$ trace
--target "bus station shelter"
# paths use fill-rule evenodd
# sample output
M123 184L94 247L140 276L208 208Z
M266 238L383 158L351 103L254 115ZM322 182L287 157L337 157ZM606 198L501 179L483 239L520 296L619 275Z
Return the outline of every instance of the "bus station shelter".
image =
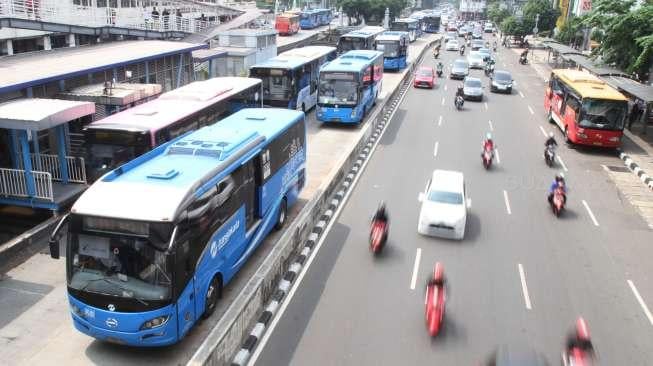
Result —
M70 156L67 141L66 129L68 123L95 114L95 104L90 102L49 99L26 98L14 100L0 104L0 129L7 131L7 141L0 141L0 149L6 149L0 155L5 156L0 162L0 204L41 208L57 211L73 200L87 188L87 184L83 157ZM39 139L39 132L49 130L46 139Z

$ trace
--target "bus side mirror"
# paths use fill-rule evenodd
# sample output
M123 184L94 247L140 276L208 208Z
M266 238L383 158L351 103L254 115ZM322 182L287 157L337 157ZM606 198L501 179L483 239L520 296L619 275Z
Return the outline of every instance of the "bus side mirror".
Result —
M60 244L61 234L60 232L62 227L67 223L69 215L67 213L59 222L53 231L51 235L48 240L51 258L56 259L60 259Z

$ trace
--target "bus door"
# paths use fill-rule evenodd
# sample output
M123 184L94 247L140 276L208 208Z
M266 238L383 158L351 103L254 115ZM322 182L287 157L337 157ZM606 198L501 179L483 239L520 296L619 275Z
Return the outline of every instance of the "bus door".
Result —
M194 296L196 291L194 277L195 268L194 264L198 260L193 260L194 255L197 255L197 250L191 250L189 235L184 235L181 243L176 244L175 255L175 274L174 278L175 290L179 295L177 297L177 316L178 338L182 339L196 321L197 317L196 311L197 307L195 301L198 296Z
M561 82L554 77L552 77L549 86L550 90L549 101L549 109L551 113L551 116L554 121L559 124L562 129L564 129L564 126L562 126L562 116L564 116L564 110L565 106L563 102L565 97L565 92L561 83Z
M298 81L297 90L298 90L297 97L297 103L296 110L308 110L311 105L311 97L310 93L311 81L311 70L310 63L308 63L299 68L295 70L295 76Z

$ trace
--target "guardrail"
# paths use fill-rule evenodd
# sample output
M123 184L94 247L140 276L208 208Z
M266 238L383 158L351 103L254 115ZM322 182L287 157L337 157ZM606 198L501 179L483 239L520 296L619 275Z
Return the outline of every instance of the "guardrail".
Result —
M384 124L383 119L389 117L391 110L399 105L395 98L401 91L403 86L410 78L414 69L430 46L439 41L439 39L432 42L423 49L420 55L410 66L395 90L381 102L362 127L363 132L357 144L338 163L328 179L320 187L313 198L305 205L277 242L260 267L212 330L203 343L189 361L187 365L229 365L240 348L244 339L249 335L248 331L255 323L271 299L281 300L284 295L277 286L282 279L292 283L292 279L285 279L284 274L300 251L311 240L314 244L325 226L316 225L327 220L325 211L335 210L340 199L332 197L344 197L343 189L347 189L342 182L352 169L356 171L360 168L360 154L369 152L368 141L379 124Z
M27 187L27 176L25 170L15 169L0 168L0 195L4 196L21 197L23 198L32 197L50 201L53 201L52 178L51 174L47 172L37 171L31 171L34 178L35 192L35 196L30 196Z
M52 176L52 180L59 181L63 181L59 157L58 155L44 154L31 154L32 167L40 171L49 172ZM87 183L86 176L84 159L81 157L66 156L66 161L68 173L68 181L72 183L78 183L85 184Z
M153 16L146 8L121 8L99 7L76 5L71 0L0 0L0 17L6 17L36 21L92 27L104 27L108 26L144 30L161 31L159 32L174 31L188 33L197 33L219 24L219 21L208 21L190 17L178 16L174 14Z

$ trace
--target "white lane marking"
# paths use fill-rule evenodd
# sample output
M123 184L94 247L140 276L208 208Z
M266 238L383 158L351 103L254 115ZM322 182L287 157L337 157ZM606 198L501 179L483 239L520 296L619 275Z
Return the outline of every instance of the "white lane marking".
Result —
M653 325L653 316L648 308L646 304L643 300L634 284L631 280L627 280L627 282L639 303L643 310L651 325Z
M520 96L523 98L525 98L524 94L520 91L519 92Z
M545 138L549 136L548 135L543 127L540 125L539 127L541 131Z
M507 212L510 216L511 212L511 209L509 200L507 191L505 190L503 191L504 197L504 199L506 207Z
M445 105L445 99L443 96L441 104L444 105Z
M601 164L602 168L607 172L610 172L609 168L605 165Z
M599 227L599 224L594 215L592 211L589 206L585 200L582 200L582 202L589 215L593 222L595 226Z
M565 164L560 155L557 155L557 159L559 163L560 163L564 170L564 171L568 171L568 170Z
M261 353L264 349L276 326L282 317L300 285L309 268L326 239L328 233L337 220L356 185L362 174L357 174L351 184L351 189L347 190L340 205L336 209L332 218L327 225L323 233L320 237L316 246L311 251L307 262L301 269L299 274L293 284L291 285L290 290L283 299L278 310L274 315L268 327L265 331L262 338L260 338L248 362L248 365L254 365ZM377 139L372 147L370 154L373 154L381 139ZM367 165L371 159L366 159L363 163L360 170L364 171ZM388 121L392 121L396 112L400 108L397 108L392 111ZM403 101L407 93L405 93L397 100L400 105Z
M488 110L488 106L487 102L484 102L485 111L486 110Z
M526 282L525 272L521 263L519 263L518 266L523 294L526 307L529 310L533 309L532 308L530 299Z
M421 248L417 248L415 260L412 274L411 279L410 286L411 290L414 290L416 285L417 275L421 257Z
M500 164L500 158L498 149L495 148L495 152L497 163L498 164Z
M530 105L528 107L529 111L533 116L534 114L534 112Z
M489 125L490 131L493 131L493 125L491 120L488 121Z
M439 144L439 142L436 142L434 148L434 157L437 157L438 150Z
M440 116L439 115L438 126L441 126L443 119L443 118L444 117Z
M447 84L445 84L444 87L444 91L447 91Z

